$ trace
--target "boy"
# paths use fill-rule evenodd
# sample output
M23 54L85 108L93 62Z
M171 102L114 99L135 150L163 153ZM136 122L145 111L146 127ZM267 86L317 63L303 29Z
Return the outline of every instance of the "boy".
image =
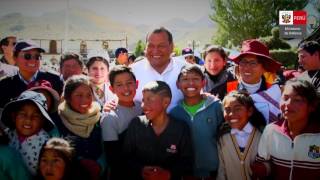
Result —
M223 119L223 115L220 101L209 96L205 97L201 95L201 91L205 84L204 75L200 68L196 65L187 65L182 68L177 80L177 87L182 91L184 98L177 106L172 109L170 115L175 118L186 122L190 127L192 135L195 155L195 167L193 176L197 178L214 179L216 175L219 161L218 157L216 139L218 129Z
M142 91L143 95L143 100L142 107L145 114L144 116L139 116L132 120L128 128L123 149L128 162L129 171L127 176L131 179L160 179L164 180L173 179L181 179L182 176L189 174L192 170L193 154L192 149L190 133L188 126L184 123L171 118L166 112L171 100L172 96L169 85L162 81L151 81L145 85Z
M121 175L124 171L119 171L123 169L123 162L121 159L121 147L123 143L123 136L131 120L135 117L142 114L142 110L140 102L134 102L133 99L136 93L137 84L136 79L130 68L124 65L118 65L113 67L109 73L110 86L110 90L118 97L118 103L114 110L112 110L104 117L101 125L102 129L103 138L108 164L110 167L110 179L123 179Z

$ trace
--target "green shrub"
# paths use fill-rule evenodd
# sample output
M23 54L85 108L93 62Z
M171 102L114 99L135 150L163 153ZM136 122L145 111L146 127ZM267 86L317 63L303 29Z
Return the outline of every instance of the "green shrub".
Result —
M292 50L270 50L270 54L273 58L281 63L282 63L282 65L288 68L294 68L295 65L298 61L298 56L296 52Z

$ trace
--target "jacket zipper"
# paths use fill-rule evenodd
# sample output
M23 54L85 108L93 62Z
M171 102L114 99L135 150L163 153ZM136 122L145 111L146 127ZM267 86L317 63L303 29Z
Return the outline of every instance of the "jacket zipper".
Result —
M290 173L289 178L291 180L292 179L293 167L293 158L292 156L291 161ZM292 140L291 144L291 148L294 149L294 141ZM293 149L293 153L294 155L294 151Z

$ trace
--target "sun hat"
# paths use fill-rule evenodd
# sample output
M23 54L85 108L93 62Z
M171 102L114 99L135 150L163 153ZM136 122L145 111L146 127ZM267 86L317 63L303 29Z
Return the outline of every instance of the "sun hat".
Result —
M275 72L280 69L281 65L281 63L280 63L275 60L270 56L268 47L263 43L260 41L256 39L249 39L251 40L247 40L243 41L240 53L236 56L232 57L228 57L231 59L237 64L239 64L239 62L245 54L246 55L255 55L259 57L259 62L261 62L262 63L265 70L269 72Z
M1 118L2 123L6 126L11 129L15 128L14 120L12 118L12 112L13 112L17 111L19 106L23 103L28 102L33 102L39 109L41 113L44 117L45 118L44 127L43 127L46 131L50 131L55 125L51 118L50 117L47 111L47 108L46 99L44 95L40 93L33 91L27 90L23 92L22 92L20 96L13 100L7 103L4 107Z

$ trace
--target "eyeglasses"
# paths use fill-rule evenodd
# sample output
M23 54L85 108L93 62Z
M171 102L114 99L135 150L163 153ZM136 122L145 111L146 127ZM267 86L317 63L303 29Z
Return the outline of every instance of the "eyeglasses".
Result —
M243 59L239 61L239 65L242 66L247 66L251 68L253 68L257 67L260 63L257 61L251 61Z
M26 60L33 60L31 59L37 60L41 60L42 58L43 57L39 54L31 55L33 54L24 54L21 56L19 57L22 57Z

